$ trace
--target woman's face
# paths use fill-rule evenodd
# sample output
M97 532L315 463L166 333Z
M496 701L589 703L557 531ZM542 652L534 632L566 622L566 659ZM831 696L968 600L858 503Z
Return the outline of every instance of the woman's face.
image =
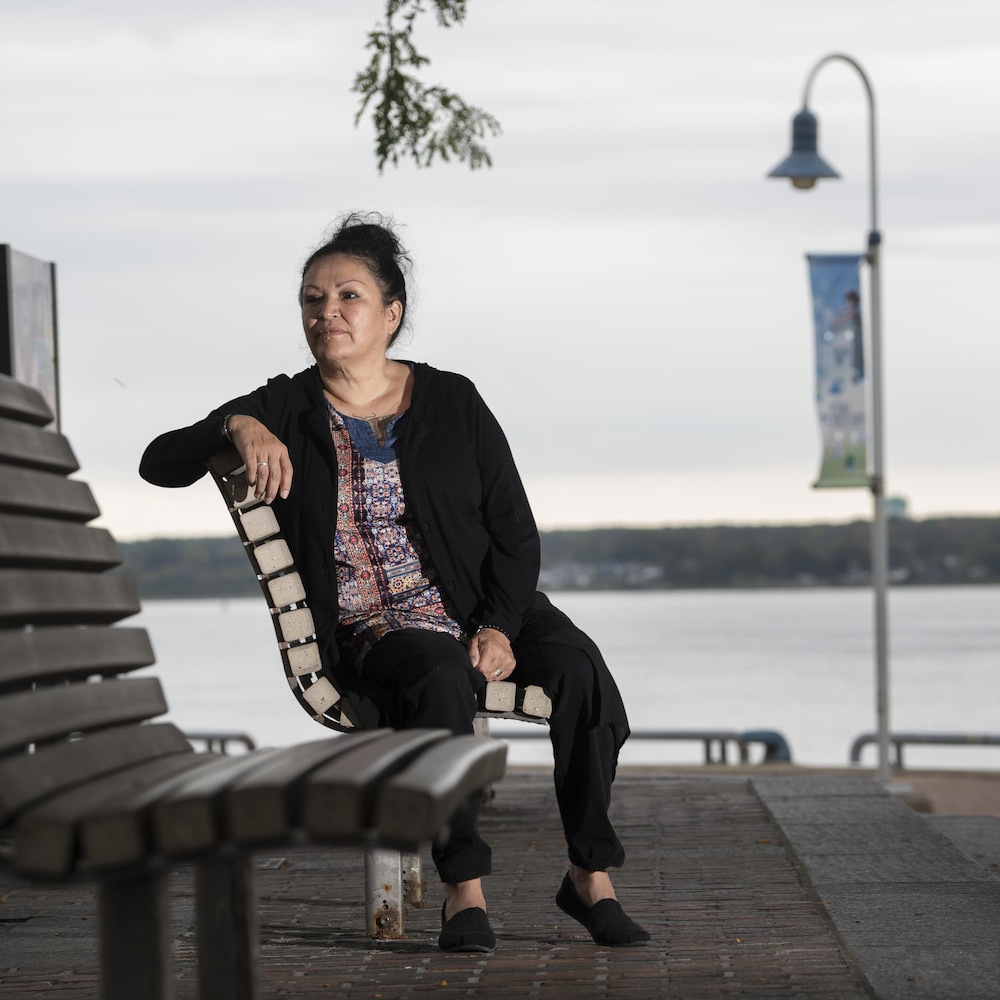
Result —
M399 325L402 309L398 300L383 306L381 289L366 264L353 258L341 255L321 257L305 272L301 294L301 307L303 327L309 347L320 366L383 358L392 335Z

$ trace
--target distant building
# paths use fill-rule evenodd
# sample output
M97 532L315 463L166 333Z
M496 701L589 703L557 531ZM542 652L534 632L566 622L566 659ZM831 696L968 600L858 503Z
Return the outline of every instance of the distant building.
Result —
M908 520L908 501L903 497L896 496L885 498L885 509L886 517L890 520Z

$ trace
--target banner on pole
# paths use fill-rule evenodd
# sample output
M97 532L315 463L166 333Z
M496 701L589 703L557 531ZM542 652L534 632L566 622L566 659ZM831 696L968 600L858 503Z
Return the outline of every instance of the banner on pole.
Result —
M859 268L863 254L808 254L815 332L816 402L823 447L820 474L813 487L822 488L868 486L864 355L862 330Z

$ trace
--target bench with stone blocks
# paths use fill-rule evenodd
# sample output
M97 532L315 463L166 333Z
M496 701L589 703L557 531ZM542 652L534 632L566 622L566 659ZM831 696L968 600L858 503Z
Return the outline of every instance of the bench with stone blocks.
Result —
M501 778L506 748L499 742L433 730L369 730L235 756L194 752L188 739L172 724L153 721L169 709L159 679L131 674L155 661L146 631L117 624L140 610L132 581L111 571L122 561L111 533L88 524L100 513L87 485L69 477L79 468L67 439L49 427L53 418L39 392L0 375L0 864L21 877L59 882L86 878L96 881L100 924L102 996L107 1000L159 1000L175 995L167 882L172 867L190 861L196 872L196 914L200 996L214 1000L256 997L257 934L253 884L254 849L301 842L362 846L373 868L399 863L399 847L411 851L440 832L463 799ZM389 936L402 933L402 899L382 899L368 904L371 931Z
M297 571L274 510L248 486L245 465L236 449L229 448L212 457L209 470L225 501L269 609L285 674L292 692L310 717L321 724L347 733L363 725L350 691L339 691L323 674L312 615L301 577ZM552 703L547 693L539 686L521 687L510 681L497 681L485 685L480 692L479 731L486 733L489 719L513 719L544 724L551 715Z

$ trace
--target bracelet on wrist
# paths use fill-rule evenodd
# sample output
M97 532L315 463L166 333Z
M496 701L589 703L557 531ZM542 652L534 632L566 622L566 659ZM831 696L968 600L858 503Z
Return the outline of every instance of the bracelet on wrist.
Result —
M475 635L487 629L491 629L499 632L506 637L509 642L513 642L512 637L504 628L494 624L482 624L477 627Z
M232 415L233 414L227 414L223 417L222 426L222 435L225 440L233 443L229 433L228 422Z

